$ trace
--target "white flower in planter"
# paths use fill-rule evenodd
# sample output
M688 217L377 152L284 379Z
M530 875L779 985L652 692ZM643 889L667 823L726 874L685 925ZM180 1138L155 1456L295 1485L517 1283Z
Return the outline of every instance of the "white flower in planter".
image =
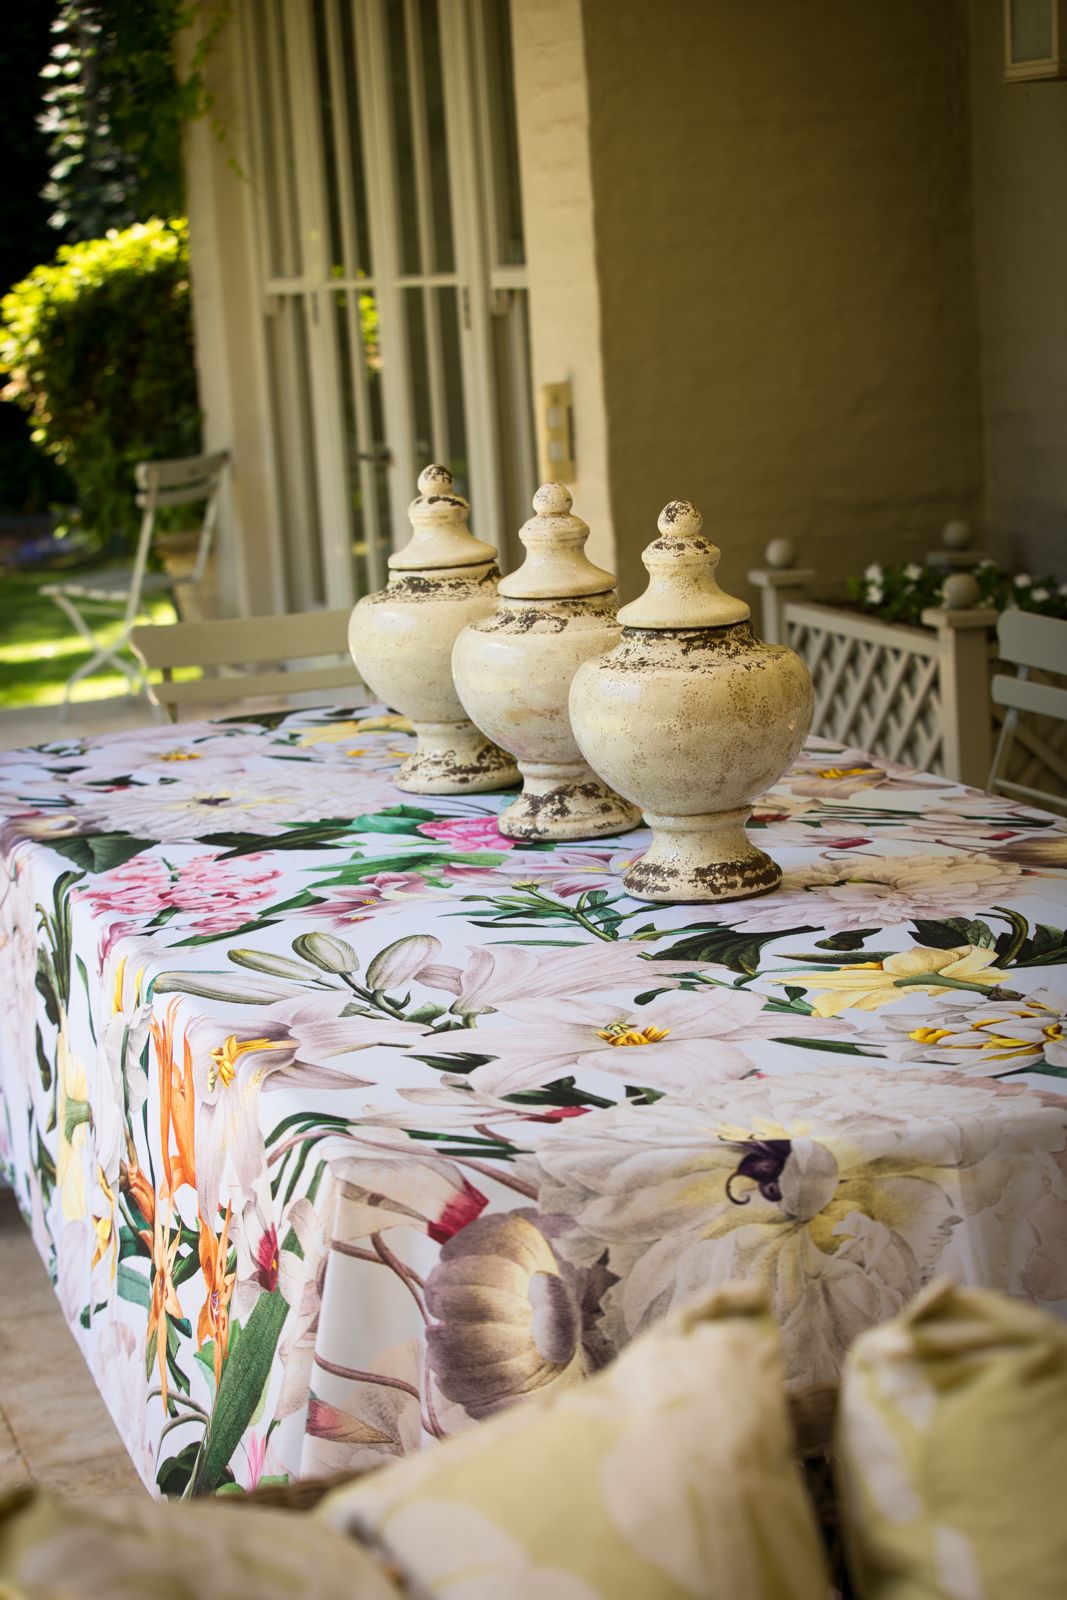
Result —
M1029 574L1025 573L1021 573L1016 575L1013 581L1015 589L1028 589L1032 586L1033 580Z
M1050 591L1046 588L1042 586L1032 590L1032 599L1036 602L1040 603L1046 601L1050 596Z
M922 567L915 563L908 563L904 569L904 576L912 583L917 582L922 575Z
M871 604L880 604L884 598L884 591L880 584L870 583L867 589L867 601Z
M884 575L881 565L877 563L872 563L865 569L864 576L867 581L874 584L880 583Z

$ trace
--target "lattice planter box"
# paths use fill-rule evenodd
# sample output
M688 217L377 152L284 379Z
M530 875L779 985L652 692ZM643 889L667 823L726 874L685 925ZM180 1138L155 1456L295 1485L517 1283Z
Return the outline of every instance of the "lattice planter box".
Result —
M989 685L995 651L997 611L983 607L930 609L922 613L923 627L878 621L844 607L803 599L803 592L816 577L814 570L795 567L789 541L778 540L768 547L767 558L778 557L780 564L749 572L749 578L761 591L763 636L771 642L788 644L803 657L812 675L816 696L813 733L976 786L984 786L990 769L994 731Z

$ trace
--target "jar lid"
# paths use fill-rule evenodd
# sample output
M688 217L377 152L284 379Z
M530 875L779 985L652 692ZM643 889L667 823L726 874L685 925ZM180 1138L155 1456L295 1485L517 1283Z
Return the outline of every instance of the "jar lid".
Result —
M408 514L414 533L407 544L388 558L390 571L407 571L438 568L442 569L472 566L497 560L497 552L494 547L476 538L467 528L468 502L462 497L452 493L453 477L444 466L434 464L426 467L418 478L419 495L410 505Z
M675 500L665 506L658 519L659 538L648 545L641 556L649 575L649 583L642 595L619 611L618 620L626 627L654 629L677 629L725 626L749 619L751 613L748 604L723 592L714 576L721 554L717 546L701 536L702 516L689 501Z
M523 564L500 583L499 594L504 598L532 600L576 598L612 592L616 582L614 575L592 564L584 554L584 546L589 535L588 525L580 518L571 514L572 498L567 488L560 483L546 483L539 488L533 498L534 516L523 525L518 536L528 552Z

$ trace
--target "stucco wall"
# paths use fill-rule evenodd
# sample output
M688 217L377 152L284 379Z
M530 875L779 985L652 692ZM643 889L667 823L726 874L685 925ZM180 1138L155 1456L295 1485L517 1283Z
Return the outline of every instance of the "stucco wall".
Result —
M1067 580L1067 80L1004 84L1000 0L971 0L973 158L985 421L986 512L993 548L1032 570L1053 570Z
M623 595L642 582L639 554L663 502L679 493L696 500L724 551L723 579L738 585L769 537L787 532L826 580L838 581L876 556L907 558L926 550L944 520L977 508L982 474L977 339L968 166L966 17L963 0L805 0L762 0L756 7L723 0L583 0L582 9L610 499ZM540 305L533 276L534 330L566 308L566 294ZM540 0L529 9L546 32L562 0ZM541 218L534 206L528 235L532 268ZM571 355L581 377L584 345Z

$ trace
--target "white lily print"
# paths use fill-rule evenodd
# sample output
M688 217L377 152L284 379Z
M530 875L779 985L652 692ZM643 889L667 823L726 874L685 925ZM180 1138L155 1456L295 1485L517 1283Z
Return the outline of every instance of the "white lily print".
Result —
M267 1161L257 1099L263 1090L300 1086L306 1091L366 1089L374 1079L322 1064L327 1060L385 1042L412 1043L423 1035L417 1026L382 1019L340 1015L346 997L333 991L267 1006L249 1022L225 1022L201 1015L190 1021L186 1035L192 1051L196 1109L196 1170L198 1201L204 1216L213 1215L220 1196L227 1158L232 1163L236 1180L244 1195L251 1195Z
M429 987L443 989L457 997L450 1010L459 1015L471 1016L505 1007L508 1003L638 986L659 987L665 979L684 972L725 971L722 967L699 961L657 960L642 948L624 941L566 949L533 949L516 945L468 946L469 959L462 969L430 958L417 971L418 980Z
M1043 1062L1054 1068L1067 1071L1067 996L1043 987L1015 1001L986 1001L955 995L943 1001L936 1011L909 1010L865 1023L864 1041L880 1046L889 1059L900 1061L924 1061L966 1076L993 1077L1024 1071Z
M750 1049L751 1042L795 1032L807 1019L764 1012L764 997L749 991L720 989L699 994L680 992L661 995L644 1006L591 996L580 1000L555 999L550 1011L532 1002L502 1004L492 1021L475 1032L476 1047L497 1058L471 1071L468 1081L481 1093L499 1096L544 1086L565 1075L595 1072L665 1093L696 1089L710 1082L742 1078L756 1068ZM465 1049L471 1049L472 1035L464 1034ZM820 1034L826 1038L828 1025L822 1023Z

